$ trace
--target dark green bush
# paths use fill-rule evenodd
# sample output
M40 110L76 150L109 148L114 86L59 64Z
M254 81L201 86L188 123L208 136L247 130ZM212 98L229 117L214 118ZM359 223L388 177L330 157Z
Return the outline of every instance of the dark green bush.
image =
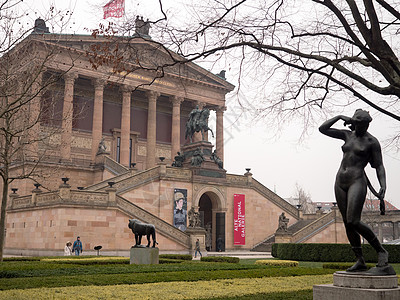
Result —
M311 244L301 243L297 244L285 243L280 243L278 244L274 244L272 248L272 255L280 259L304 261L340 262L351 262L355 260L355 257L349 244L316 244L318 243ZM384 245L385 249L389 252L389 262L392 263L400 262L400 245ZM377 256L375 250L369 245L362 245L364 257L367 262L377 262Z
M181 263L185 262L185 260L179 259L175 259L163 258L159 258L159 264L170 264Z
M324 269L330 269L345 270L351 267L354 263L344 263L338 262L340 263L324 263L323 266ZM367 267L370 268L375 267L375 264L369 263L368 262Z
M159 256L160 260L161 258L170 259L187 260L192 260L192 256L188 254L160 254Z
M57 274L38 277L4 278L0 278L0 290L37 288L42 287L82 286L89 285L139 284L146 283L163 282L186 281L213 280L222 279L245 278L279 277L313 275L331 274L333 270L318 268L272 268L258 267L253 265L251 269L214 269L213 266L225 266L230 265L235 268L241 264L207 263L197 263L191 263L138 266L125 266L131 271L124 273L116 272L105 274L100 272L109 266L86 266L79 269L86 270L95 267L99 272L95 274L90 272L79 275L65 275ZM135 269L144 270L157 270L165 266L171 271L155 272L148 271L144 272L136 272ZM191 267L199 269L190 270ZM119 268L124 268L120 264Z
M123 259L115 259L109 258L111 259L103 260L89 260L81 259L61 260L57 260L51 261L52 263L59 264L65 264L84 265L103 265L114 264L127 264L131 263L129 258Z
M40 261L41 259L41 257L5 257L4 256L3 261Z
M201 257L201 261L208 262L220 262L235 263L239 263L239 261L240 259L236 257L216 256L208 256L206 257Z

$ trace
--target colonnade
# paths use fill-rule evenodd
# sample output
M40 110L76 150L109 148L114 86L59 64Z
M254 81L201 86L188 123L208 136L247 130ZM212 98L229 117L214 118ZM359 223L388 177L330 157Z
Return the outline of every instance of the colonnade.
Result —
M377 234L378 238L382 243L384 239L384 237L389 237L393 240L399 239L400 237L400 231L399 227L400 223L399 221L390 222L388 221L384 221L386 222L382 222L374 223L373 229L374 228L378 227Z
M61 143L61 148L60 153L62 161L71 161L72 123L74 86L78 74L74 72L69 72L64 75L64 83L65 81ZM129 166L129 152L131 119L135 116L131 116L131 95L134 87L124 84L120 86L122 94L121 136L120 155L120 162L122 165ZM93 162L94 160L102 137L103 109L103 96L104 88L107 83L105 79L93 79L92 83L94 87L94 101L92 131L92 137L91 156ZM146 89L145 94L148 100L147 137L146 167L150 168L156 165L156 130L157 132L156 113L157 101L161 94L158 92ZM180 131L181 105L185 98L175 95L168 95L172 104L171 152L171 160L180 149L181 129ZM222 106L216 108L216 148L218 156L223 160L223 113L226 107ZM207 103L203 103L193 100L196 104L207 105Z

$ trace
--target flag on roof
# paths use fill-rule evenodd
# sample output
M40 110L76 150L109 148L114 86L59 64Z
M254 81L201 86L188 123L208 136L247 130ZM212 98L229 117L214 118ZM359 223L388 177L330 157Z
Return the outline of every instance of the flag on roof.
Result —
M104 18L105 19L109 17L113 17L118 18L123 17L125 9L125 7L124 0L112 0L103 6Z

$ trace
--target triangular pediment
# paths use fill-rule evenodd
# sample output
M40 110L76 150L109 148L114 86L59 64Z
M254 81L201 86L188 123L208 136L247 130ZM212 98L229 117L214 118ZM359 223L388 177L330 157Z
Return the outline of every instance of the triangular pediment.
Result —
M95 53L100 54L108 52L109 54L114 55L114 59L122 66L124 72L135 72L141 69L143 70L163 72L166 75L170 75L177 78L192 80L199 83L208 84L229 91L233 90L234 86L221 77L212 73L205 69L191 62L186 62L184 58L173 52L167 49L161 44L151 40L146 40L142 38L124 38L120 37L113 38L95 37L88 35L72 35L61 38L58 36L56 40L54 35L45 35L45 40L53 44L86 53L89 59L90 53Z

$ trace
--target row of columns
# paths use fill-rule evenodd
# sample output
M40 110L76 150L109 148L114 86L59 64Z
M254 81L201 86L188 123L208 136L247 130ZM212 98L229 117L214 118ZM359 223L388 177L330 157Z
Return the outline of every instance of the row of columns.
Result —
M386 223L390 223L392 224L391 229L393 230L392 232L392 236L393 240L399 239L399 224L400 222L383 222ZM378 239L381 241L379 242L383 242L384 233L383 232L383 223L376 223L378 226Z
M62 161L71 161L72 126L73 106L74 82L78 77L78 73L70 72L64 75L64 83L65 81L61 143L61 149L60 153ZM120 162L122 165L129 166L129 156L131 108L131 99L132 87L125 85L121 85L122 97L121 133ZM93 83L95 91L92 130L92 149L91 154L93 162L97 153L99 144L102 138L103 108L103 91L107 81L103 79L94 79ZM147 147L146 167L150 168L156 165L156 114L157 100L161 93L153 91L146 91L146 95L148 99ZM185 98L172 95L171 99L172 105L171 160L180 149L180 107ZM223 114L225 107L216 109L216 149L219 156L223 161Z

